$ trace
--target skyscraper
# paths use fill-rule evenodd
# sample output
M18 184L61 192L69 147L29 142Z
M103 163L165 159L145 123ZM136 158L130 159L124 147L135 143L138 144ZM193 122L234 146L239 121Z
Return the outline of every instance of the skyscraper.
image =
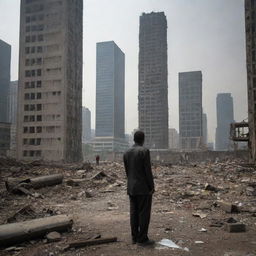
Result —
M79 0L74 1L62 0L57 1L53 0L22 0L20 14L20 49L19 74L17 144L17 155L19 159L33 160L37 159L72 162L81 160L82 155L81 153L82 147L81 143L82 135L82 57L83 1Z
M208 129L207 114L205 113L203 113L202 118L203 134L203 146L207 148L208 142Z
M84 143L88 143L91 139L91 112L88 108L84 107L83 106L82 113L83 128L82 131L82 142Z
M138 99L139 121L139 128L145 132L145 145L150 148L163 149L168 149L168 87L167 50L167 21L164 12L157 13L153 12L148 14L143 13L140 17L139 48L139 94Z
M10 72L11 52L11 46L5 42L1 40L0 41L0 122L5 122L5 123L9 121L8 114L8 100L10 84Z
M233 99L230 93L221 93L219 94L218 94L216 99L217 119L216 137L215 142L215 150L220 151L225 151L230 149L230 138L229 140L230 132L230 124L234 122L233 100Z
M250 160L255 163L256 161L256 56L255 52L256 46L256 42L255 38L256 34L256 22L255 18L256 4L256 0L245 0L245 22L246 40L246 44L247 76L248 98L248 110L249 132L249 142L250 156Z
M125 136L124 133L125 107L125 56L121 49L116 45L114 41L103 42L97 43L96 85L96 133L94 143L94 151L122 151Z
M12 81L10 82L9 99L9 111L8 115L10 124L10 156L14 158L16 157L16 150L17 142L16 144L17 139L16 135L17 129L17 107L18 89L18 81Z
M180 143L181 149L188 150L196 150L202 148L203 139L202 116L202 75L201 71L194 71L190 72L185 72L179 73L179 116L180 138Z

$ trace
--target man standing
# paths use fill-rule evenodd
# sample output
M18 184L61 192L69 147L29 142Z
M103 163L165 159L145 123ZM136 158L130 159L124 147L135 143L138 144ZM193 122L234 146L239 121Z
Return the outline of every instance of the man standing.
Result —
M134 140L135 144L125 153L123 158L127 179L127 192L129 196L130 202L130 221L132 238L132 242L142 246L151 245L155 242L148 239L148 230L150 219L152 199L152 195L154 192L154 184L152 172L151 168L150 155L149 150L143 147L145 134L141 131L137 131L134 135Z

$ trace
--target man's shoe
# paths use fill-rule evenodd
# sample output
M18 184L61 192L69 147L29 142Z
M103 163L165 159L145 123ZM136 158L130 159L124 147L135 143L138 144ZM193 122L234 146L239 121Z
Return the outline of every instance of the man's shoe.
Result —
M148 240L150 239L147 240L143 242L137 242L137 246L138 245L143 247L152 246L156 243L155 242L154 240Z

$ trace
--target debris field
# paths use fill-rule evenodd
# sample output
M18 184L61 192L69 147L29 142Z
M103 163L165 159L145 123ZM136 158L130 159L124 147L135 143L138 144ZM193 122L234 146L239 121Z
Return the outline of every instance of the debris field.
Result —
M155 248L144 248L131 244L129 220L129 201L126 191L126 179L123 164L115 162L101 162L98 166L88 163L68 165L47 164L39 162L23 163L8 159L0 159L0 256L18 255L23 256L90 255L181 255L252 256L256 254L256 171L254 167L236 159L220 162L179 165L157 164L152 165L156 189L153 199L152 213L149 234L150 238L156 241L172 242L170 247L156 243Z

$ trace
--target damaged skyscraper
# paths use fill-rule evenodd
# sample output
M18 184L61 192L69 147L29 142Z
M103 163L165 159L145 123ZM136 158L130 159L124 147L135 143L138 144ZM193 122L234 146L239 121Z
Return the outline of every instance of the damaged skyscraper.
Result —
M203 148L203 138L202 115L202 75L201 71L194 71L192 72L185 72L179 73L179 116L180 138L180 145L181 149L186 150L195 150Z
M143 13L140 19L139 48L139 95L138 99L139 119L139 129L144 131L146 136L145 145L150 148L163 149L168 149L168 80L167 57L167 21L164 12L157 13L153 12L148 14Z
M19 72L18 108L17 135L17 152L18 159L32 160L37 159L72 162L81 160L82 114L82 43L83 21L83 0L72 1L66 0L22 0L20 14L20 49Z
M248 97L248 109L249 131L249 142L250 156L250 160L255 163L256 161L256 21L255 17L256 9L256 0L245 0L245 25L246 35L247 67L247 75Z
M234 122L233 100L231 93L220 93L219 95L218 93L216 100L217 120L216 136L215 143L215 150L220 151L226 151L231 149L230 132L230 124Z

